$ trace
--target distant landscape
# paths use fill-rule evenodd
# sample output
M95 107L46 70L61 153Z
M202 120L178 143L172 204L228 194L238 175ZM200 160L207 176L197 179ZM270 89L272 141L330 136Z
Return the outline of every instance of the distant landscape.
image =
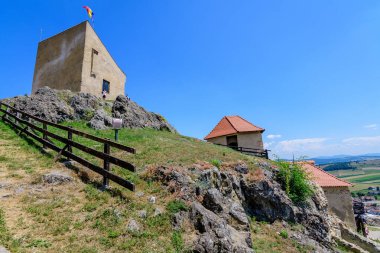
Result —
M376 160L380 160L380 153L370 153L372 154L352 155L344 155L326 156L322 156L318 157L310 158L310 160L315 160L316 164L321 165L335 163L350 162L357 161Z
M370 187L380 187L380 157L376 159L364 159L370 156L355 156L353 161L348 161L334 162L323 164L319 164L321 168L336 176L354 184L354 185L351 189L353 195L361 194L368 195L370 192L374 195L380 198L379 191L374 190L370 191L367 189ZM335 158L324 158L325 160L330 159L348 159L348 157L342 158L344 157L339 158L337 157Z

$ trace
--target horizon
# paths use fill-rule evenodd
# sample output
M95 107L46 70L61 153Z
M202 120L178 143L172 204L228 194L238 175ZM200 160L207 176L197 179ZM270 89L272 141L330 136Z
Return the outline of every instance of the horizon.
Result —
M86 20L88 16L82 8L84 4L90 6L95 14L95 30L112 56L127 76L126 92L132 99L148 110L162 114L181 134L203 139L225 115L238 115L258 126L267 129L263 134L264 145L280 158L332 156L341 154L360 155L380 152L379 110L380 102L376 95L380 92L379 82L380 52L380 3L376 1L357 2L345 1L308 3L297 1L291 3L244 1L237 3L222 3L215 1L186 3L173 1L164 1L149 3L115 1L111 2L89 1L82 3L71 0L64 3L37 1L6 2L0 12L0 27L3 33L0 43L3 58L8 60L2 62L3 76L0 92L0 98L30 94L38 42L48 38Z

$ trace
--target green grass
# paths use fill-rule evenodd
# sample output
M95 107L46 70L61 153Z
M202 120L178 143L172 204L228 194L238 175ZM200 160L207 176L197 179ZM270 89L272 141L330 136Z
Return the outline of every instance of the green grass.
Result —
M310 252L314 252L313 247L300 244L289 236L291 231L300 232L304 229L299 225L289 225L287 229L284 229L281 222L276 222L270 225L264 222L258 222L253 219L251 221L251 234L253 247L256 253L283 253L281 252L293 253L300 252L305 253Z
M187 211L189 209L187 205L181 200L172 200L174 201L170 201L167 205L167 209L170 213L174 214L180 211Z
M244 155L232 150L173 133L148 129L122 129L119 133L120 142L138 150L135 155L111 148L111 154L134 164L138 169L138 173L131 173L112 164L111 171L134 182L138 191L144 191L144 197L139 198L133 193L111 182L112 191L98 191L97 186L101 178L96 178L85 184L79 181L61 187L57 186L54 191L45 191L40 194L23 194L17 203L20 213L18 218L10 223L10 227L18 234L14 238L5 225L5 216L13 213L5 213L0 215L0 229L1 243L14 251L75 252L182 252L185 248L185 236L182 231L173 231L171 224L172 213L189 209L184 202L175 200L168 192L162 190L162 186L157 182L146 181L139 175L148 165L191 166L196 163L213 165L209 162L215 159L220 161L220 168L225 163L243 161L251 168L256 168L257 158ZM54 162L55 151L46 153L41 152L41 145L22 135L20 136L7 125L0 121L0 161L8 176L15 181L40 184L40 175L60 166ZM84 122L68 122L64 124L100 137L113 139L114 133L111 129L100 131L88 128ZM103 152L103 146L93 141L74 135L74 139L84 145ZM135 219L143 229L139 232L130 232L126 230L126 225L131 218ZM74 148L74 153L82 156L95 164L102 165L102 162ZM167 208L161 215L153 216L156 205ZM63 137L68 136L65 131L49 127L49 130ZM157 201L155 205L149 203L146 197L151 195L157 196ZM147 210L147 218L138 217L139 210ZM55 142L58 146L63 147L61 143Z
M164 131L160 131L148 129L121 129L119 132L119 143L135 148L137 152L136 155L129 155L124 152L116 152L112 149L111 153L120 155L139 167L142 167L150 164L159 165L181 165L188 166L200 161L208 161L217 160L223 162L231 162L239 160L246 161L249 165L256 159L242 154L227 148L218 146L195 139L177 134ZM72 126L76 129L104 138L114 139L114 130L96 130L88 128L85 122L67 122L63 124L67 126ZM101 150L104 148L93 141L79 137L74 137L74 140L78 140L83 144ZM64 137L67 134L59 130L57 130L51 129Z

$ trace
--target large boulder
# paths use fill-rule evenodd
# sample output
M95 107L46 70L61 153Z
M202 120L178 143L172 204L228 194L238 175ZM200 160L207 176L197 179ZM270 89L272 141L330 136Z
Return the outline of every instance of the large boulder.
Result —
M87 93L78 93L71 98L70 105L73 109L74 111L74 115L75 119L80 119L89 120L93 117L96 110L101 106L102 106L102 103L99 98L94 95Z
M112 117L107 114L103 109L98 109L94 114L94 115L88 123L88 126L95 129L106 129L112 126Z
M293 203L275 179L275 171L263 170L263 176L253 182L248 175L240 173L238 169L221 171L216 168L203 170L192 168L188 169L179 167L171 168L161 166L156 168L151 176L153 179L161 181L174 195L191 204L188 216L182 213L173 215L173 228L178 230L184 219L188 219L188 223L192 224L197 236L191 241L193 252L252 252L252 245L250 234L250 226L249 217L255 217L255 219L270 222L281 221L301 224L305 230L295 238L299 243L318 245L322 252L331 252L332 243L330 222L327 207L327 201L322 190L317 187L313 196L306 203L298 204Z
M161 116L157 114L147 111L136 103L132 101L123 95L119 95L116 99L114 103L112 108L112 112L114 117L123 119L123 127L132 128L151 128L159 130L165 130L175 132L175 129Z
M74 114L72 108L66 103L60 99L56 91L48 87L44 87L37 90L33 96L24 96L16 97L7 101L16 108L24 112L40 118L46 120L56 123L59 123L64 121L74 119Z
M151 128L159 130L164 130L177 132L161 115L146 111L144 108L122 95L118 96L114 103L104 100L94 95L87 93L74 93L68 90L55 90L48 87L42 87L30 96L21 96L0 100L11 105L18 109L42 119L56 123L60 123L64 121L73 120L83 120L88 121L88 126L97 129L105 129L112 125L112 117L123 118L123 127L130 128Z

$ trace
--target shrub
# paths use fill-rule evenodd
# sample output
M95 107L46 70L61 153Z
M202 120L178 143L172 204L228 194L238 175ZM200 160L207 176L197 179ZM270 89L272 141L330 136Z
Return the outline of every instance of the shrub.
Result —
M279 234L282 238L287 239L288 237L288 232L285 230L281 230Z
M188 210L188 206L181 200L172 200L174 201L170 201L167 205L167 210L171 213L173 214L178 212L181 211L186 211Z
M220 169L222 161L221 163L221 161L217 159L213 159L212 161L211 159L211 164L219 169Z
M292 201L296 203L303 202L312 195L314 191L309 181L309 176L299 163L292 163L281 161L277 161L278 169L279 167L279 172L277 178L280 183L285 191Z

